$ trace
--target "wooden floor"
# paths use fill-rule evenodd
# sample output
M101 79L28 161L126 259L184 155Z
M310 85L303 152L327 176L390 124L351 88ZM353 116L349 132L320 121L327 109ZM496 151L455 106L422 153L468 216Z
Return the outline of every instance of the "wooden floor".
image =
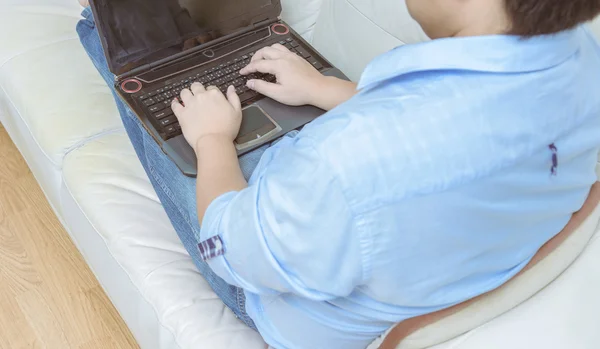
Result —
M51 349L90 349L95 348L118 349L138 348L137 344L68 236L48 204L41 190L24 161L0 124L0 349L46 348Z

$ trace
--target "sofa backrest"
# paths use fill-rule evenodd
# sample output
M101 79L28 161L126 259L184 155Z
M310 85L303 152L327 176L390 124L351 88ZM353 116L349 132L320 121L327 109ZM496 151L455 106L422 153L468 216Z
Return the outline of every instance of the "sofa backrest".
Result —
M283 18L314 45L323 55L338 67L354 81L358 80L365 66L375 57L399 45L421 42L428 39L420 27L410 16L404 0L282 0L283 10ZM591 24L594 31L600 39L600 19Z
M472 330L498 317L528 300L555 280L580 256L598 230L598 225L600 221L600 182L597 182L591 189L588 197L580 211L576 212L563 230L543 246L523 270L504 285L490 292L450 308L404 321L388 332L380 345L378 340L368 349L419 349L428 348L447 341Z
M345 73L353 80L358 80L365 66L375 57L393 48L403 44L421 42L428 39L418 24L410 16L403 0L322 0L321 9L312 36L312 43L328 59Z

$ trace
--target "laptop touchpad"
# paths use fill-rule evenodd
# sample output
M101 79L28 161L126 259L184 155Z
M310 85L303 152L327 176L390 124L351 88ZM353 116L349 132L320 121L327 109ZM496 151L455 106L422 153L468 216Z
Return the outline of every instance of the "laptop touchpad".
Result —
M265 139L282 130L281 127L268 115L259 107L254 105L243 110L242 124L241 125L240 131L235 141L236 147L238 150L242 150L260 143Z

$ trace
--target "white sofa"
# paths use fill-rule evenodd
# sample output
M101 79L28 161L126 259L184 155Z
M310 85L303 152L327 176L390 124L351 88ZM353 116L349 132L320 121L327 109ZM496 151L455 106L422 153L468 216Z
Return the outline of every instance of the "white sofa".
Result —
M110 93L81 47L74 29L81 9L75 0L0 0L0 120L25 158L55 211L142 348L146 349L203 348L265 348L261 338L238 321L213 293L197 271L170 224L138 161L121 124ZM572 266L551 284L525 303L473 330L430 348L441 349L541 348L548 349L568 348L589 349L600 347L600 296L600 242L595 235ZM366 63L377 55L398 45L426 40L426 36L409 17L403 0L283 0L284 18L351 78L357 79Z

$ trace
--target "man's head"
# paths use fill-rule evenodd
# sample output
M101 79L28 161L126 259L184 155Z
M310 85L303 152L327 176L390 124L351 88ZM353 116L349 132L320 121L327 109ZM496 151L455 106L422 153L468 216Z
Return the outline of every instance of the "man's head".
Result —
M581 23L591 20L600 13L600 0L406 0L409 11L414 19L421 25L426 33L432 38L459 36L486 35L506 33L528 37L536 35L551 34L572 28Z

